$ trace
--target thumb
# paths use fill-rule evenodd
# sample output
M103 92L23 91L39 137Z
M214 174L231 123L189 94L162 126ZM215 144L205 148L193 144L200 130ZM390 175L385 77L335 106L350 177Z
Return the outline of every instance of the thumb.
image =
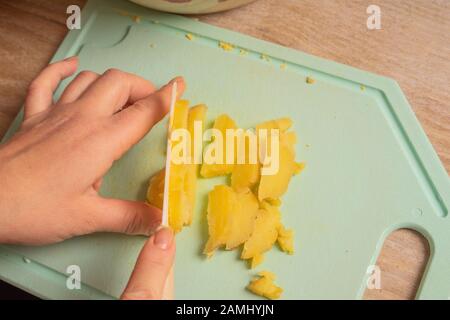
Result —
M136 264L126 288L122 294L121 299L126 300L156 300L162 298L166 282L174 261L175 251L175 243L173 233L170 228L161 228L148 240L141 251Z
M108 198L104 198L97 196L89 199L86 204L87 208L84 211L90 215L91 219L94 223L91 224L92 232L115 232L124 233L132 235L150 235L161 223L161 210L155 207L142 202Z

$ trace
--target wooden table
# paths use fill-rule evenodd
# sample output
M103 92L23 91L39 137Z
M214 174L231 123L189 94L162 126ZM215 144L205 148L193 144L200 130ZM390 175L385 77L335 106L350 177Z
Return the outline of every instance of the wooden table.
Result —
M423 127L445 166L446 170L450 171L450 1L440 0L380 0L374 1L354 0L260 0L247 6L227 12L196 17L201 21L290 47L315 55L393 78L399 82ZM23 102L28 84L48 62L67 32L65 24L67 5L72 4L84 5L85 0L20 0L16 1L0 0L0 137L4 134ZM428 243L421 235L409 230L398 230L387 239L377 263L382 272L382 290L366 290L365 299L409 299L414 297L429 255ZM367 15L366 8L374 2L381 8L382 30L368 30L366 26Z

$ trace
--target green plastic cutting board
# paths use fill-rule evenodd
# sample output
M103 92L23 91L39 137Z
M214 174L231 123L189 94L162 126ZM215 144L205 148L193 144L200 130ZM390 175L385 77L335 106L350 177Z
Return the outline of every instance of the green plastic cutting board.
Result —
M207 103L209 120L226 111L241 127L252 127L259 122L287 115L294 120L294 129L298 136L297 160L307 162L306 170L292 180L281 209L284 224L295 230L295 255L289 256L274 248L266 256L266 261L256 270L248 270L246 264L238 258L239 251L220 251L209 261L200 253L208 237L205 219L206 194L214 185L225 181L220 178L199 181L198 201L194 224L177 236L177 253L175 277L177 299L230 299L259 298L245 290L245 286L258 270L270 270L277 274L277 283L284 288L284 299L339 298L360 298L365 288L368 267L374 263L386 236L398 228L412 228L423 234L430 242L431 254L417 297L447 299L450 295L450 221L448 215L450 200L450 185L448 176L395 81L279 46L177 16L154 12L123 1L91 0L82 12L82 30L70 31L53 59L57 60L76 54L80 56L80 70L87 69L101 72L113 67L136 73L160 86L176 75L183 75L189 84L185 96L192 103ZM39 296L49 298L112 298L120 296L145 238L110 234L95 234L40 248L5 246L0 250L0 277ZM160 123L137 145L115 164L104 180L102 193L109 196L143 200L148 178L164 165L165 123ZM68 290L65 286L68 265L80 265L83 284L81 290ZM219 40L235 44L236 49L227 53L218 46ZM20 115L7 136L11 136L20 121ZM307 75L316 80L314 84L306 84ZM192 42L185 37L186 32L194 35ZM140 23L130 16L141 15Z

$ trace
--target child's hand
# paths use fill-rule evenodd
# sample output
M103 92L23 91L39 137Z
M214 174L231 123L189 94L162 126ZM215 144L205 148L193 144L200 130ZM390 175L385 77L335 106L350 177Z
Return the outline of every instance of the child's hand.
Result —
M71 237L99 231L118 232L133 234L149 234L160 224L161 214L159 210L141 202L102 198L98 193L102 178L114 162L143 137L168 111L170 100L172 82L156 91L153 85L145 79L118 70L110 70L101 75L91 72L82 72L67 86L60 99L55 104L52 100L53 93L62 79L74 73L77 67L77 57L49 65L31 84L25 104L25 118L21 128L6 144L0 146L0 243L30 244L34 245L58 242ZM184 90L184 82L180 77L171 81L177 81L180 95Z

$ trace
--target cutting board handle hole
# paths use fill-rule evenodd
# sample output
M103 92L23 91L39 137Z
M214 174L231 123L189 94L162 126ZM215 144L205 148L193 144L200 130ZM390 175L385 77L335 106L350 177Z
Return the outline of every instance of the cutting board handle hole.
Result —
M363 298L368 300L379 299L385 299L388 297L392 299L414 299L418 289L430 257L430 246L428 240L420 233L414 230L408 229L399 229L394 231L386 238L384 242L376 263L376 270L379 270L380 280L380 288L366 288Z

